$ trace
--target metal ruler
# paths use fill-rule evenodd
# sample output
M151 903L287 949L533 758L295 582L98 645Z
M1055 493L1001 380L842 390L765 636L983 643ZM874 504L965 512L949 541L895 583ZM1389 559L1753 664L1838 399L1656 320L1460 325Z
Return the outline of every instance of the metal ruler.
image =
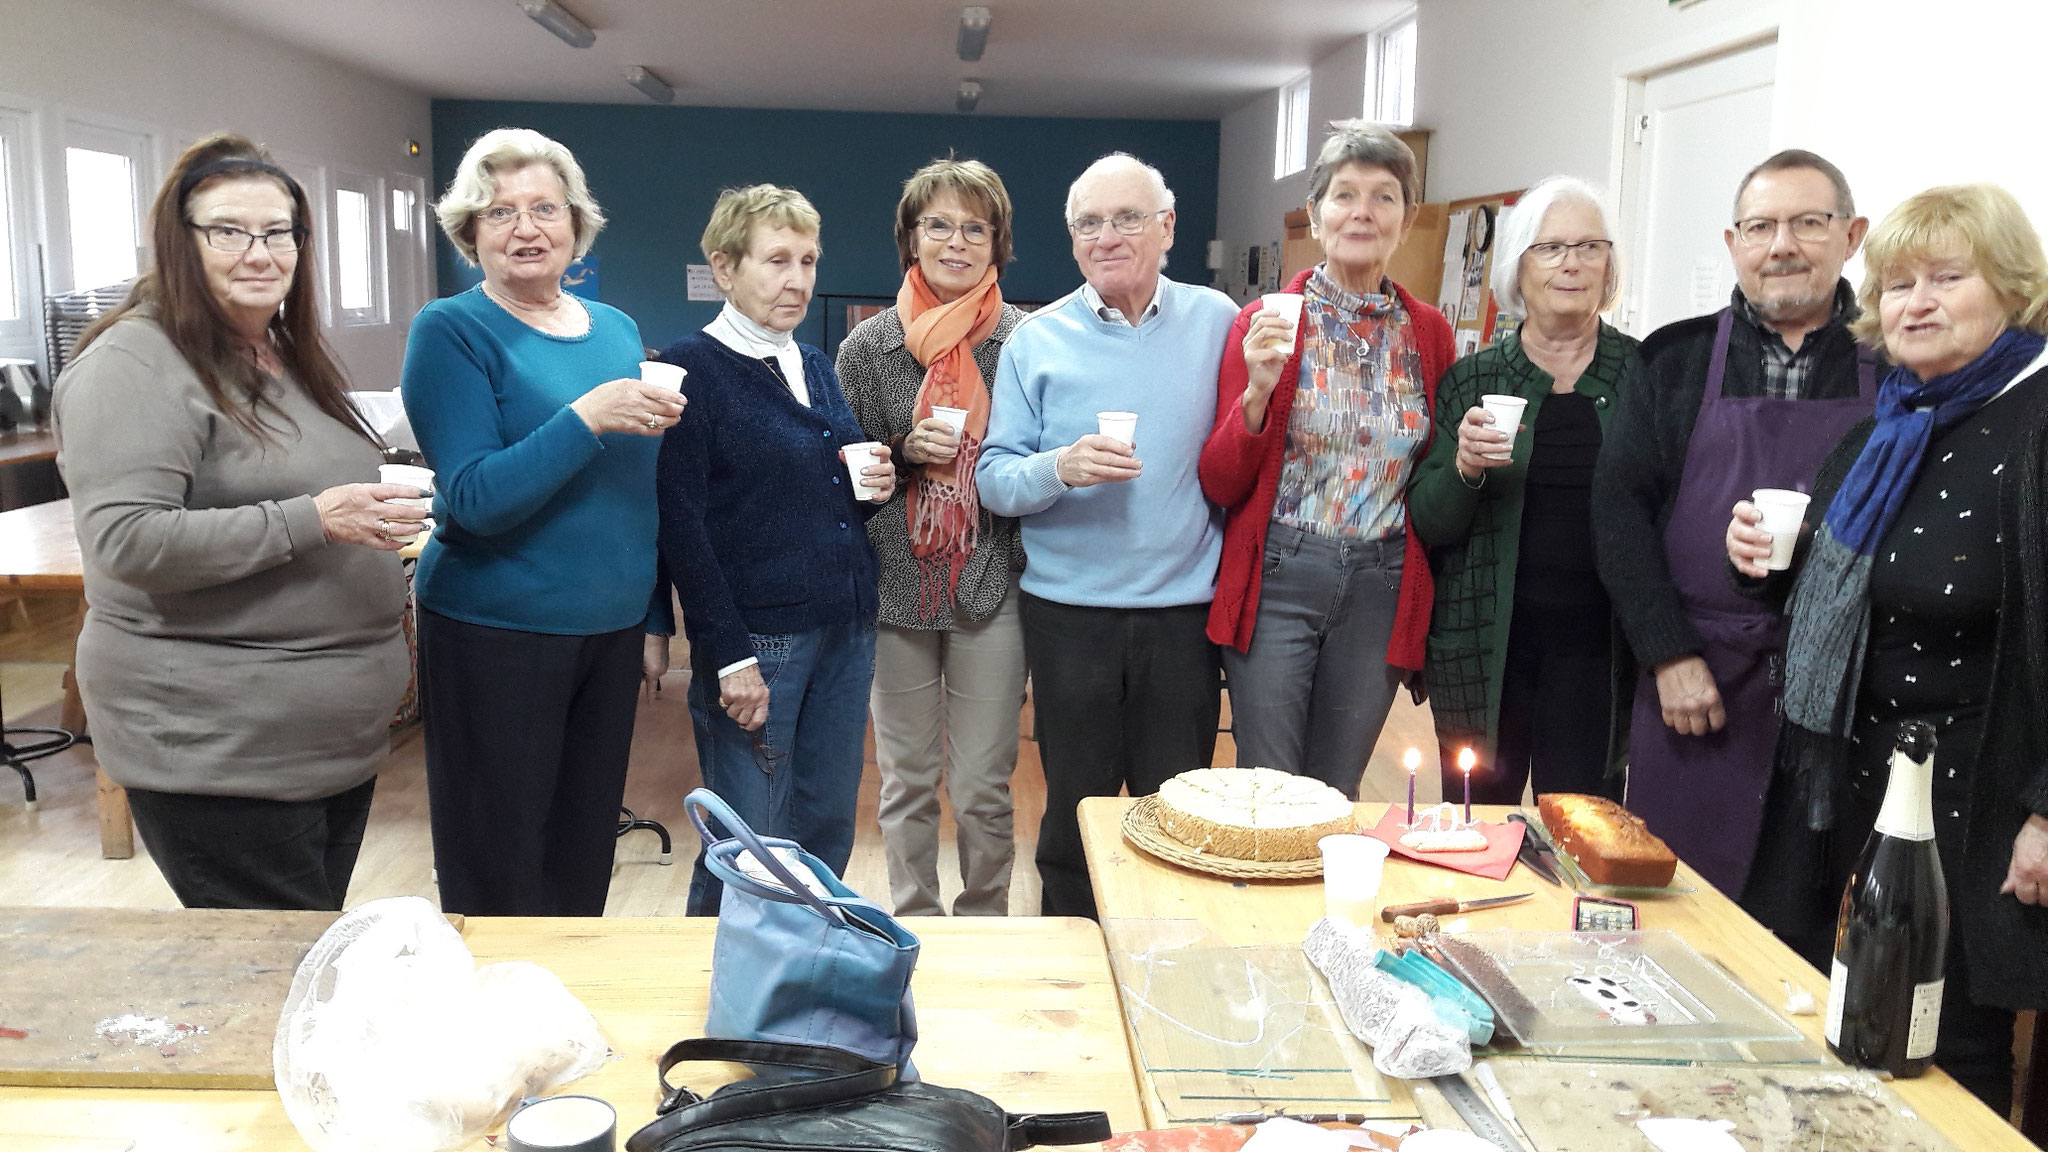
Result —
M1430 1082L1439 1090L1471 1132L1505 1152L1525 1152L1525 1148L1502 1118L1487 1104L1478 1091L1459 1074L1433 1077Z

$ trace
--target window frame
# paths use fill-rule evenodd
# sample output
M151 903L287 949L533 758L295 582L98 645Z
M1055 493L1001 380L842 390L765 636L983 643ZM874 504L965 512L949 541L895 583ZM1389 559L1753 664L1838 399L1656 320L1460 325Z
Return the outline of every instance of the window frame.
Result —
M160 180L161 167L158 152L162 132L154 126L68 109L59 116L59 129L49 151L45 173L47 244L53 289L62 292L103 286L79 284L72 245L68 152L72 148L125 156L130 162L134 210L134 228L137 274L151 266L153 256L146 220Z
M33 102L0 93L0 184L0 227L4 227L11 242L8 258L0 262L0 275L9 278L20 314L12 318L0 317L0 356L42 361L42 285L37 256L46 249L43 215L39 209L40 141L38 112Z
M1310 106L1312 73L1305 73L1279 88L1277 95L1277 108L1274 177L1276 181L1298 174L1307 168Z
M329 303L329 326L336 328L372 327L388 323L390 314L388 192L385 179L343 168L336 168L323 196L327 219L326 286ZM341 294L340 193L345 191L366 197L367 207L365 239L368 244L370 303L362 308L344 307Z
M1370 41L1368 74L1363 97L1363 114L1366 119L1397 128L1414 128L1415 75L1417 58L1417 8L1412 6L1373 30ZM1406 50L1401 69L1405 90L1399 103L1405 103L1406 107L1389 107L1385 90L1390 69L1388 58L1397 37L1406 32Z

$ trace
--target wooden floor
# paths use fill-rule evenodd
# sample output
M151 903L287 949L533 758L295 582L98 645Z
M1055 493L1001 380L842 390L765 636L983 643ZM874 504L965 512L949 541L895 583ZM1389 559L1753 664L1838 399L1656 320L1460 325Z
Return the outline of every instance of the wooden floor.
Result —
M124 861L101 860L90 748L82 747L33 764L41 802L27 811L13 773L0 768L0 904L172 908L178 905L137 840L137 857ZM656 835L637 831L620 842L608 905L608 916L682 915L696 842L682 813L682 798L699 780L685 697L689 673L679 669L666 676L660 696L641 700L625 803L641 815L664 823L676 839L675 863L661 866ZM392 754L380 778L363 852L348 896L350 906L386 896L411 894L435 900L421 739L416 726L395 735ZM0 697L9 724L54 723L73 626L52 603L30 604L31 625L0 633ZM1021 739L1015 778L1017 860L1011 891L1012 913L1036 914L1040 889L1031 858L1044 802L1043 775L1034 742ZM1397 704L1362 784L1362 798L1390 800L1405 796L1404 748L1434 746L1428 712L1403 700ZM888 904L882 841L875 816L878 784L870 735L855 848L846 879L857 891ZM960 887L949 810L942 832L941 873L948 903ZM1227 735L1218 740L1217 763L1234 763L1235 749ZM1432 777L1421 782L1425 800L1438 790Z

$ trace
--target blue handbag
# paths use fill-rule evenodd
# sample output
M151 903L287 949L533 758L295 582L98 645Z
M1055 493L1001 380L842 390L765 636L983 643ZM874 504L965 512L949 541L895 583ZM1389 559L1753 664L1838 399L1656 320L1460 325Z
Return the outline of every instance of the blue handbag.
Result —
M853 892L825 865L789 839L761 839L715 792L699 787L686 797L686 810L703 840L706 866L724 885L715 940L706 1035L715 1038L830 1046L899 1068L904 1080L916 1079L909 1057L917 1037L910 982L920 946L918 939L879 906ZM778 882L767 882L739 866L744 855ZM826 894L818 895L792 867L806 870ZM707 816L727 832L724 838L713 835ZM773 849L789 849L790 860Z

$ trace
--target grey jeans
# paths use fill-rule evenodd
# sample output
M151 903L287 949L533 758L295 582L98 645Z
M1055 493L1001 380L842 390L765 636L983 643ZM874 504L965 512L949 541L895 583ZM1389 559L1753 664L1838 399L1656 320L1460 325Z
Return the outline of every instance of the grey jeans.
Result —
M988 621L961 621L945 632L882 626L878 633L871 706L881 784L879 810L892 902L898 915L943 914L938 867L941 776L954 811L963 890L952 907L955 915L1006 915L1015 850L1010 779L1016 763L1025 679L1025 654L1015 590Z
M1359 783L1402 678L1385 659L1398 605L1406 539L1401 533L1378 542L1319 536L1273 522L1265 543L1260 601L1249 651L1223 650L1239 764L1314 776L1355 799Z

